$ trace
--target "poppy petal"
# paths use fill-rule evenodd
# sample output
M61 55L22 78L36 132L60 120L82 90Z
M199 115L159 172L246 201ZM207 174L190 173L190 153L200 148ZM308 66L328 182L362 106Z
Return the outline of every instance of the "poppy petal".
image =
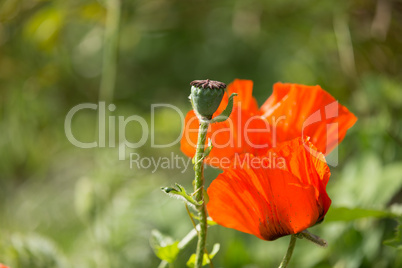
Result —
M262 106L260 110L273 128L275 133L272 145L298 137L307 136L311 137L311 142L322 152L326 155L330 153L344 137L348 129L353 126L357 119L347 108L341 105L327 92L319 86L307 86L296 84L289 84L275 83L273 93Z
M234 99L234 106L238 106L242 110L247 111L250 113L258 113L258 105L256 99L252 96L253 86L253 81L251 80L236 79L231 83L227 87L228 94L225 94L219 107L215 115L219 115L226 107L228 103L228 97L233 93L237 93L237 95Z
M194 157L196 150L196 149L198 138L199 121L193 109L187 113L187 114L185 118L183 131L180 143L182 152L189 157Z
M329 208L331 202L325 190L331 174L328 165L326 164L324 155L318 152L318 150L309 140L309 138L297 138L290 141L282 143L274 150L276 158L285 161L287 170L297 177L304 185L314 185L315 191L316 199L320 206L323 210L321 214L325 215Z
M279 147L269 150L264 157L253 157L248 154L242 159L249 159L248 164L241 166L236 161L231 168L226 170L213 181L208 189L209 201L207 208L210 216L220 225L254 235L265 240L273 240L285 235L298 233L313 225L322 219L329 207L331 201L325 191L325 185L329 175L329 169L323 159L319 159L310 153L308 148L312 146L308 141L303 142L300 138L285 143ZM271 165L280 158L286 164L280 168ZM254 163L260 163L257 167ZM303 145L307 143L307 148ZM267 166L268 161L271 166Z
M227 167L230 163L231 158L242 149L242 145L244 142L241 136L238 136L238 130L240 127L239 123L241 123L246 115L240 110L235 107L229 119L223 122L211 124L209 125L207 133L206 146L210 140L214 148L213 149L205 160L206 163L216 167L221 167L222 163ZM190 111L185 118L185 125L181 140L181 149L184 154L190 157L194 157L196 150L199 128L199 121L194 111Z

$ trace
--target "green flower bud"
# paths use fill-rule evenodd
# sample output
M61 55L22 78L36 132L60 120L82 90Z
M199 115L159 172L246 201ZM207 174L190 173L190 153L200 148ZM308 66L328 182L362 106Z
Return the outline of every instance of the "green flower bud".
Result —
M194 110L200 119L207 120L212 119L212 116L218 108L222 100L224 93L224 89L226 88L226 84L218 81L213 81L208 79L206 80L196 80L191 82L190 85L192 86L191 89L190 99Z

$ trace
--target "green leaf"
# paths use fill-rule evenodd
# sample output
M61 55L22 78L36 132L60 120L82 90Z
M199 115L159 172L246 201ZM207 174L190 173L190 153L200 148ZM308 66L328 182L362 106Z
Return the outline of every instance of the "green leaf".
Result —
M396 229L395 237L384 241L384 244L389 246L397 248L398 250L402 250L402 216L400 216L398 220L399 223Z
M213 218L208 217L207 220L208 227L209 226L217 225L217 223L216 222L211 219Z
M331 208L328 212L325 218L325 222L340 221L350 221L358 219L371 217L378 218L389 218L396 217L397 215L388 211L382 210L373 210L358 208L335 207L331 207Z
M177 184L175 184L177 188L167 187L162 187L161 190L167 194L173 197L175 197L181 199L186 202L190 205L195 207L199 207L203 203L201 202L202 201L198 202L191 197L193 196L188 195L184 188L180 185L176 183Z
M218 224L214 221L213 221L211 217L209 217L208 216L207 221L208 226L213 226ZM199 222L200 218L198 216L192 213L189 215L196 220L198 220Z
M209 201L209 196L207 192L208 191L204 189L206 188L203 189L204 194L204 198L203 196L205 204L207 204Z
M220 248L220 244L217 243L215 244L214 245L211 253L207 255L208 254L204 253L202 266L204 266L208 264L210 264L210 260L214 259L213 258L218 252ZM195 254L192 254L189 259L187 263L187 267L192 268L196 267L195 266L195 262L196 256Z
M210 153L213 147L211 139L208 139L208 147L205 149L202 159L205 159Z
M176 259L179 252L180 251L178 247L179 241L175 241L173 244L165 246L166 247L159 247L155 253L157 256L159 258L168 262L169 263L173 263Z
M228 119L231 113L232 113L233 107L233 97L237 96L237 93L232 93L228 100L228 103L226 108L225 109L222 113L211 120L210 123L215 123L222 122Z
M153 230L151 234L150 244L156 255L159 259L166 261L169 263L173 263L175 261L180 250L178 246L179 242L180 241L174 241L171 237L165 236L157 230Z
M65 16L61 9L51 8L43 8L35 12L25 25L24 34L25 32L26 37L39 44L41 48L45 49L49 49L54 46L55 42L57 41L57 37L60 32L62 28Z

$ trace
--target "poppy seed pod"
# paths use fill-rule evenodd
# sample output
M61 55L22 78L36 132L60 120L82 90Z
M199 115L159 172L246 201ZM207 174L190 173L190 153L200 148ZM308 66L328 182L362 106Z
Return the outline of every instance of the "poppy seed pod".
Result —
M224 93L224 89L226 88L226 84L218 81L213 81L208 79L206 80L195 80L190 83L191 87L191 91L190 98L194 111L203 119L209 120L212 119L212 116L218 108L222 100Z

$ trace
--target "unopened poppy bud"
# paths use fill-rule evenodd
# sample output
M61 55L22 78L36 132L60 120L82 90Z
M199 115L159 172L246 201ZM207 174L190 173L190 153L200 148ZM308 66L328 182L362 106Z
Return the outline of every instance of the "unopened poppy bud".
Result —
M218 108L222 100L224 93L224 89L226 88L226 84L218 81L213 81L208 79L206 80L196 80L191 82L190 85L192 86L191 89L190 99L194 110L197 114L202 119L210 120Z

